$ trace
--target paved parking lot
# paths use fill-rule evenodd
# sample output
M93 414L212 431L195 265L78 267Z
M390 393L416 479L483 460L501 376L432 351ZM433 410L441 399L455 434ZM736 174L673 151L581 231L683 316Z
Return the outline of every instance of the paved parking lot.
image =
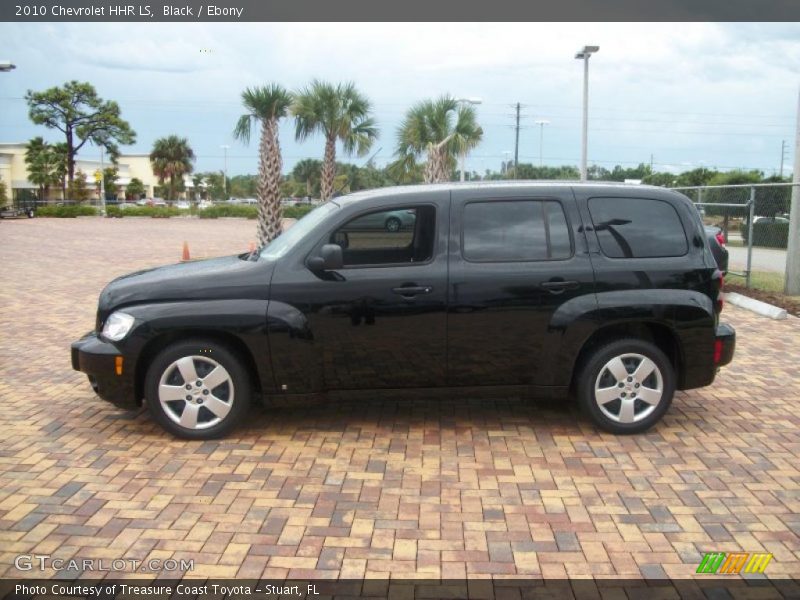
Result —
M664 423L646 435L619 437L600 433L567 406L516 399L431 400L419 395L404 401L345 402L316 408L256 410L248 425L225 440L204 443L175 440L152 423L145 411L123 413L96 398L83 375L70 370L69 343L92 327L98 293L109 279L136 269L179 260L184 239L197 257L245 251L256 230L253 220L38 219L0 222L0 576L41 575L17 572L12 563L18 554L49 554L57 558L195 559L195 575L263 577L463 577L467 575L691 577L705 551L772 552L766 575L776 577L800 574L800 420L797 409L800 392L800 320L771 321L729 306L724 315L738 329L739 345L733 366L723 370L713 388L678 394Z

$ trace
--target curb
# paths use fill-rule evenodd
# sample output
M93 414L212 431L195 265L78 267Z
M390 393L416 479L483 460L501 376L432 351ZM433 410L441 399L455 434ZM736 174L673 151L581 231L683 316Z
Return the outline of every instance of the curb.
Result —
M743 295L734 292L730 292L725 294L725 300L732 304L751 311L763 316L776 320L783 320L787 318L787 311L781 308Z

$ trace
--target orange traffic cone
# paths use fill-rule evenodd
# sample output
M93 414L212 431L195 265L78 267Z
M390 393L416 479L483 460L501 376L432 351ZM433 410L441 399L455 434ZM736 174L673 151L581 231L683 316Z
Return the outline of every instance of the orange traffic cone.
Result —
M189 261L191 260L190 255L189 247L187 241L183 242L182 256L181 260L184 262Z

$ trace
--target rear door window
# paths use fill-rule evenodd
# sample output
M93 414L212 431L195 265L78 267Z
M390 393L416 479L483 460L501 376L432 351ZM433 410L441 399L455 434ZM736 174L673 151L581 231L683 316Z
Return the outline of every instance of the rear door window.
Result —
M601 197L588 199L588 207L602 253L611 258L643 258L684 256L688 250L687 237L679 216L674 207L666 201L653 199Z
M468 261L489 262L555 260L569 258L572 253L571 240L564 210L560 203L554 200L494 200L467 203L464 208L463 229L463 256Z

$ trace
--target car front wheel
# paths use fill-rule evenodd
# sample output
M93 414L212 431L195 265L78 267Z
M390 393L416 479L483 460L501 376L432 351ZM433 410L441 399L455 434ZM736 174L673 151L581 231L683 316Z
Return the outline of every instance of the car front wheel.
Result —
M386 230L391 233L397 233L401 228L401 220L395 217L391 217L386 221L385 226Z
M211 439L225 435L239 423L245 415L250 403L251 388L248 373L237 355L221 344L199 340L175 343L169 346L154 359L147 372L145 384L146 401L155 420L174 435L189 439Z
M600 428L615 434L638 433L647 430L660 420L671 404L675 389L675 379L674 370L669 360L660 349L650 342L634 339L622 339L608 344L596 350L585 364L580 374L577 389L580 406Z

